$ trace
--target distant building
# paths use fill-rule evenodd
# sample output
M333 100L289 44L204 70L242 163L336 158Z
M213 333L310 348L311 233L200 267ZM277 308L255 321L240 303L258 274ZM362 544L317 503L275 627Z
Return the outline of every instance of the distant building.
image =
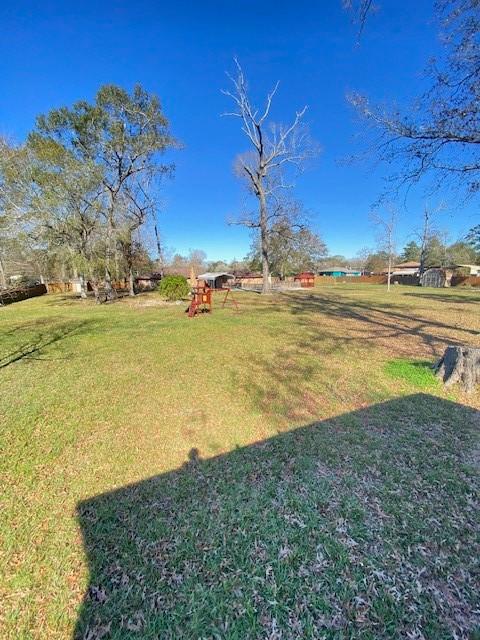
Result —
M135 277L135 281L136 287L140 290L150 290L155 288L163 277L160 273L149 273L151 274L140 275Z
M206 282L210 288L215 289L220 289L230 283L234 283L235 275L224 272L206 272L197 276L197 280L202 280Z
M451 269L439 267L431 267L425 271L422 275L420 279L420 285L424 287L447 287L451 286L451 282L453 275L453 270Z
M419 274L421 263L413 261L406 262L400 263L392 267L391 276L404 276L411 275L415 276ZM387 273L386 269L384 273Z
M317 274L321 276L342 277L357 277L362 275L362 272L360 270L334 266L329 268L319 270Z
M476 276L480 276L480 265L462 264L457 264L456 266L455 264L455 269L460 269L463 271L467 272L467 275Z
M314 287L315 283L315 274L312 272L301 272L294 277L294 282L298 282L302 288L309 288Z

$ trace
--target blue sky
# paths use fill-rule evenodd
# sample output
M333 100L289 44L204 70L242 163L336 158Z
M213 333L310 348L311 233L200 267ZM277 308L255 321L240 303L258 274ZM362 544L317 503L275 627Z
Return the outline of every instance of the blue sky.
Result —
M359 248L375 245L375 231L369 222L368 211L382 189L382 172L362 163L347 166L340 161L359 147L354 143L361 126L344 97L352 89L367 93L374 100L406 104L423 89L422 71L429 57L438 52L436 28L432 21L432 1L422 0L378 0L379 10L369 21L359 46L356 42L355 29L340 0L239 2L214 0L193 1L58 1L28 2L4 0L0 7L0 132L20 142L32 127L37 114L80 99L92 99L100 84L117 83L129 89L138 82L159 96L174 133L184 143L184 149L175 153L176 177L164 187L160 229L167 245L182 253L194 248L204 249L210 259L244 257L251 241L247 230L226 224L242 207L245 196L231 169L235 154L248 148L235 119L220 116L230 105L220 90L229 86L224 72L233 70L232 56L238 56L248 77L253 98L259 101L278 79L281 85L271 115L276 122L288 121L296 108L309 105L307 118L312 134L324 150L311 168L297 180L296 194L311 212L311 225L323 236L331 252L353 256ZM453 241L478 221L478 206L471 202L468 207L444 212L438 225L446 229ZM398 245L404 245L420 222L422 192L411 192L399 226ZM432 206L443 198L429 198Z

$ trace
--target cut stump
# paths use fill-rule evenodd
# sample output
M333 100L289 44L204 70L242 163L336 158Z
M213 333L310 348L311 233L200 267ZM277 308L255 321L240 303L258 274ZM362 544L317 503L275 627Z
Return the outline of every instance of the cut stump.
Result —
M452 346L449 346L440 360L435 367L437 377L442 379L444 383L447 387L459 382L466 392L470 393L474 391L475 387L480 381L480 348Z

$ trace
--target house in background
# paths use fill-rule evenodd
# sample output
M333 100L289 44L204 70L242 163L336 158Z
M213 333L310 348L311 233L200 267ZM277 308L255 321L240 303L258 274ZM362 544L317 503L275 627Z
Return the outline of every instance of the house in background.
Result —
M318 275L322 276L339 277L357 277L362 275L361 270L347 268L345 267L334 266L329 268L319 270Z
M135 277L135 284L137 289L143 291L152 290L156 288L162 278L162 274L155 272L143 275L139 275Z
M420 269L420 262L411 261L407 261L393 266L391 274L393 276L415 276L419 275ZM387 271L383 272L387 274Z
M242 288L247 288L251 286L261 286L263 281L263 277L261 273L254 272L240 271L234 271L235 279L235 286Z
M458 264L454 266L457 271L457 269L466 274L467 275L472 276L480 276L480 265L462 264Z

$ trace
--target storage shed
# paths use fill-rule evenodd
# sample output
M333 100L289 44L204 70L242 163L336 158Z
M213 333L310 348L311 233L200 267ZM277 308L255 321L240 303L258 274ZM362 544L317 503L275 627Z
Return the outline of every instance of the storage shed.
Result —
M438 267L433 267L428 269L422 274L420 278L420 282L421 286L426 287L437 287L435 288L449 287L451 283L453 272L451 269L447 269Z
M294 282L300 282L300 286L303 288L309 288L314 287L315 281L315 274L312 272L303 272L298 274L294 278Z
M231 274L223 272L206 272L197 276L197 280L201 280L205 281L210 288L215 289L220 289L226 286L234 281L235 277Z

